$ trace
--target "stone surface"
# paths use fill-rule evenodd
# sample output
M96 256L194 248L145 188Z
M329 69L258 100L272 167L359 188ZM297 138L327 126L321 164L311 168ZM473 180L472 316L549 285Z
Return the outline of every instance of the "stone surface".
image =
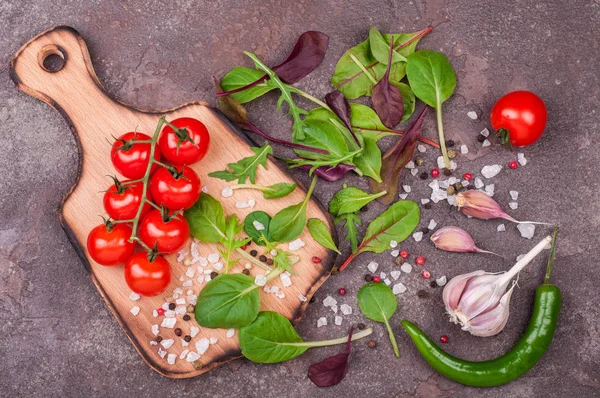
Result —
M600 387L600 307L597 257L600 216L600 122L598 112L600 48L600 6L588 0L528 2L414 0L410 2L355 1L194 1L190 0L160 1L3 0L0 4L0 303L0 397L128 397L137 396L180 397L216 396L305 397L325 394L335 397L363 396L576 397L598 396ZM58 204L75 179L78 153L65 121L48 106L16 90L8 75L9 59L23 43L42 30L61 23L77 28L86 39L100 80L114 97L142 108L168 108L189 100L213 101L212 75L220 76L235 65L251 65L241 51L252 50L272 66L285 57L300 32L310 29L322 30L331 36L329 51L321 67L298 84L319 98L332 89L328 81L338 58L347 49L365 38L370 24L386 32L413 31L432 24L435 31L421 41L421 47L445 51L459 75L456 94L443 105L446 137L471 148L468 154L457 158L460 174L480 170L485 164L507 164L515 155L494 145L483 149L475 138L489 123L487 113L495 100L511 89L531 89L545 99L550 115L547 132L537 144L524 150L528 166L506 171L493 180L498 188L495 198L506 207L511 189L522 193L518 210L508 211L518 219L559 222L562 228L552 281L563 289L564 304L555 340L540 364L518 381L490 390L467 388L439 376L421 359L398 324L403 317L414 321L435 339L447 334L450 342L444 346L450 353L474 360L493 358L508 350L524 330L530 314L534 288L542 281L544 259L539 259L522 272L511 302L511 317L504 332L493 338L470 337L444 317L440 288L433 288L416 273L401 276L409 291L398 296L399 309L392 321L403 357L394 358L383 326L374 324L377 348L369 349L364 342L355 342L349 372L343 383L327 390L317 388L305 377L309 365L341 350L337 347L312 350L289 363L267 366L239 360L191 380L167 380L145 365L103 303L55 217ZM495 223L466 219L443 200L424 212L422 228L430 218L467 228L481 246L510 258L525 252L549 230L539 227L532 241L521 238L514 224L499 239ZM398 246L426 257L433 278L476 270L501 271L510 265L494 257L438 252L425 239L419 244L410 239ZM382 271L391 272L394 260L387 254L364 254L346 271L332 278L316 293L317 303L343 286L349 291L342 301L356 307L355 297L369 261L380 261ZM345 317L344 325L316 328L318 318L331 315L327 307L311 305L297 330L309 340L345 335L349 324L365 321L358 311ZM247 107L255 123L276 136L288 136L290 123L275 111L275 94ZM412 184L414 200L428 196L426 185L405 172L399 185ZM341 186L342 182L318 184L314 195L326 203ZM384 208L374 203L361 215L364 225ZM435 120L431 114L425 123L424 136L435 138ZM367 189L366 179L349 178L345 182ZM429 168L435 164L436 151L426 151ZM467 118L468 111L478 112L478 121Z

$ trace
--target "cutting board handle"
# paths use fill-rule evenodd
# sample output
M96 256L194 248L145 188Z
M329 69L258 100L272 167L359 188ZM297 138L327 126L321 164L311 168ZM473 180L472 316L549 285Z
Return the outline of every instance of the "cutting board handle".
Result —
M99 109L105 109L116 105L105 92L94 71L86 44L82 37L75 29L65 26L57 26L41 33L22 46L11 61L10 70L11 76L19 88L30 95L44 101L60 111L65 116L75 120L79 116L97 113Z

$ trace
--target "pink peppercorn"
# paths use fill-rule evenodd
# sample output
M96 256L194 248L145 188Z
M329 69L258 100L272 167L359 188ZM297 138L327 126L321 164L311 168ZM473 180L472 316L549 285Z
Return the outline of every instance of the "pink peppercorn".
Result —
M158 308L157 311L158 315L160 316L164 315L165 312L163 308Z
M440 341L443 343L447 343L448 341L448 337L445 335L443 335L440 337Z
M400 256L405 259L407 258L409 254L408 251L404 250L403 249L400 253Z
M426 270L425 269L422 273L422 277L425 279L429 279L431 276L430 272Z
M340 288L338 292L340 296L345 296L347 292L345 288L341 287L343 288Z
M381 282L381 278L378 276L373 276L373 282L377 283Z
M316 264L321 263L321 258L316 256L313 256L312 258L312 262Z
M423 265L425 261L425 258L422 256L418 256L415 261L419 265Z

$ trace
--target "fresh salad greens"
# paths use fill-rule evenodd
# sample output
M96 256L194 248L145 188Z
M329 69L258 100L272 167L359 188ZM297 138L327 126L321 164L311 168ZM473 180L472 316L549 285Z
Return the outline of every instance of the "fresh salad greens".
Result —
M230 186L231 190L242 189L253 189L261 191L265 199L271 199L280 198L286 196L295 190L297 184L293 183L278 183L268 186L264 186L253 184L238 184Z
M209 176L227 181L232 181L237 179L239 184L244 184L248 178L253 185L256 179L256 174L258 166L261 165L266 168L267 156L273 153L271 145L266 144L260 148L252 147L251 149L255 154L255 155L244 158L235 163L228 163L228 169L209 173Z
M359 217L354 213L347 213L341 215L335 219L335 224L341 224L347 231L345 239L350 241L352 253L356 253L358 245L358 233L357 226L360 226L362 223Z
M274 241L283 243L292 241L300 235L306 226L306 209L317 181L316 175L312 180L311 184L303 201L295 205L284 208L274 215L270 223L270 233Z
M362 313L368 318L374 321L384 323L387 329L394 353L399 359L400 355L396 340L389 322L389 320L395 312L397 308L397 299L390 287L383 283L370 282L364 285L359 291L357 297L359 306Z
M359 211L369 203L378 198L385 195L385 191L374 194L370 194L356 187L348 187L345 183L343 188L334 194L333 198L329 201L329 211L333 216L337 217L344 214L355 213Z
M242 353L245 357L251 361L261 363L277 363L290 360L302 354L310 348L343 344L347 342L348 337L343 337L336 339L321 341L305 342L297 333L288 319L279 313L268 311L264 311L259 313L255 320L250 324L241 328L239 332L239 342ZM372 333L372 328L368 328L353 335L351 341L356 340L366 337Z
M311 235L320 245L326 248L334 251L341 255L339 250L335 244L327 226L322 220L316 218L312 218L308 220L308 228Z
M270 233L271 216L263 211L253 211L244 219L244 232L251 238L253 242L261 246L265 246L269 242L273 242Z
M388 46L389 50L389 58L384 76L374 87L372 91L372 99L373 107L379 116L383 124L389 128L393 128L400 123L403 117L404 109L404 103L400 89L389 81L390 70L392 66L392 60L394 53L393 46ZM391 40L393 41L393 36Z

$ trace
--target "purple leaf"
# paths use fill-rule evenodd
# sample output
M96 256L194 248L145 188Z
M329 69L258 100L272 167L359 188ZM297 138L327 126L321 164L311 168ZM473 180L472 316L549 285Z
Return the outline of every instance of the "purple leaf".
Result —
M256 126L249 121L245 124L247 125L241 128L251 131L261 136L269 141L293 148L319 153L326 155L330 153L326 150L295 143L288 141L280 139L274 137L269 135L261 130Z
M351 327L349 334L347 343L345 353L339 354L329 357L318 363L314 364L309 367L308 376L314 384L320 387L329 387L338 384L346 376L348 369L348 361L351 348L351 339L353 330Z
M340 179L346 175L349 171L354 170L356 166L344 164L340 164L334 167L325 166L321 166L314 170L313 174L327 181L331 182L336 181ZM311 171L311 165L302 165L297 168L306 171Z
M299 38L291 52L283 62L272 68L280 78L280 79L289 84L296 83L317 68L324 58L327 50L329 37L325 34L317 31L306 31Z
M383 155L381 173L382 182L378 183L373 180L370 181L371 189L374 193L385 191L388 193L378 199L381 203L389 204L395 200L397 191L399 175L408 162L412 159L418 139L421 133L421 128L429 107L425 106L414 122L398 142Z
M404 111L404 107L400 90L395 86L389 82L390 70L392 63L393 46L390 46L390 50L387 68L383 77L375 86L372 91L372 99L373 107L384 125L391 129L400 123ZM393 43L393 37L389 40Z
M325 95L325 100L328 106L329 106L336 116L338 116L352 135L358 146L361 147L360 143L358 139L353 130L351 123L351 110L348 102L345 96L339 90L335 90Z

